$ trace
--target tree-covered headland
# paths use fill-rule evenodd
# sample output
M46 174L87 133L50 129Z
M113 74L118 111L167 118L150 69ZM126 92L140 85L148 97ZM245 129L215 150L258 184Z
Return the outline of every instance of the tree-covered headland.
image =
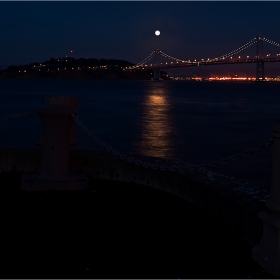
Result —
M34 62L26 65L10 66L3 70L0 70L0 78L32 78L69 79L121 79L150 80L153 75L151 70L145 70L137 71L133 70L129 71L124 71L125 68L135 65L132 63L124 60L112 59L100 59L92 58L88 59L82 58L76 59L72 57L54 58L53 57L43 62ZM166 73L162 72L161 75L163 79L167 79Z

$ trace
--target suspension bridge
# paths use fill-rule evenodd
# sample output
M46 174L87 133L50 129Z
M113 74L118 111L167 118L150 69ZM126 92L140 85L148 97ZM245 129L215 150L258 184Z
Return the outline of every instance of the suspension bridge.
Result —
M185 60L173 57L169 55L158 49L155 50L148 56L143 60L133 66L125 68L124 71L153 70L154 74L153 79L158 81L160 78L160 70L163 69L183 67L204 66L216 65L233 64L256 63L256 81L265 81L264 63L269 62L280 62L280 53L277 53L275 57L270 56L270 54L265 55L264 50L263 43L265 42L276 47L280 47L280 44L276 42L259 35L240 47L226 54L212 58L197 60ZM253 58L248 55L242 58L240 55L236 57L234 56L236 55L253 45L257 46L256 47L256 54ZM170 60L170 62L160 62L161 57L165 58Z

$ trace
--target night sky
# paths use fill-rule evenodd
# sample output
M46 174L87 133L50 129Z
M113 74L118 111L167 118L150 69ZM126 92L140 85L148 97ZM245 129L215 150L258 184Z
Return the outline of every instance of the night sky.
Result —
M271 2L243 2L239 1L233 2L190 1L170 2L157 1L151 2L117 2L101 2L55 2L0 2L0 43L0 66L24 64L35 62L41 62L52 57L58 58L66 55L78 58L110 58L123 59L137 64L157 48L172 56L184 59L204 58L220 56L233 50L246 43L257 35L261 35L267 38L280 43L280 19L279 15L280 7L280 2L275 1ZM160 30L161 36L155 36L155 30ZM274 47L274 53L280 52L280 48ZM251 52L255 53L255 45Z

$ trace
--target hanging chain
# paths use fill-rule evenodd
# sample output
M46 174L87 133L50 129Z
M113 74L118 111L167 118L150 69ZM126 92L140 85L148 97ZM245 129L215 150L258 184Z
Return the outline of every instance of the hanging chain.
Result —
M110 146L105 143L105 142L101 140L96 136L86 127L84 125L74 114L70 114L79 127L80 126L88 135L91 138L102 147L103 147L109 152L129 162L133 163L137 165L141 165L145 167L149 167L153 169L157 169L175 171L179 171L183 172L184 168L180 166L174 165L171 166L161 165L154 163L143 162L142 160L137 160L132 157L119 152L120 151L115 150Z
M271 138L265 143L258 145L253 148L249 150L246 150L241 153L237 154L225 159L221 159L220 161L214 161L207 164L202 164L199 166L204 167L210 167L210 168L218 166L231 162L233 162L240 159L248 156L255 153L260 151L266 147L272 145L273 139Z
M166 165L153 163L149 163L134 159L133 157L127 156L114 149L96 136L73 114L71 114L74 120L88 135L91 138L102 147L103 147L109 152L129 162L135 163L137 165L141 165L145 167L149 167L155 169L175 171L184 172L187 168L187 170L192 171L196 169L200 171L206 171L205 168L209 167L211 168L235 161L248 156L254 153L258 152L266 147L270 146L272 143L272 138L267 141L266 143L258 145L253 148L249 150L246 150L241 153L235 155L231 157L218 161L214 161L207 164L194 165L192 164L177 164L169 165L171 164ZM173 163L173 161L166 160L170 163Z
M208 171L204 168L211 168L223 165L227 163L236 161L243 158L260 151L266 147L272 145L273 139L271 138L265 143L256 146L251 149L242 152L238 154L232 156L228 158L222 159L219 161L213 161L209 163L205 164L196 165L192 164L178 164L177 161L175 165L173 160L164 159L167 164L161 164L145 162L141 160L134 159L133 157L125 155L114 149L92 133L74 114L71 114L72 117L79 127L80 126L87 134L91 138L102 147L103 147L109 152L129 162L133 163L137 165L141 165L147 168L148 167L155 169L175 171L184 172L187 168L187 170L192 171L196 169L200 171ZM16 114L9 116L1 117L0 120L1 121L12 119L15 119L32 115L37 114L37 112L26 112L21 114Z
M36 112L27 112L20 114L16 114L9 116L2 117L1 116L0 121L3 121L11 119L15 119L23 117L25 117L36 114Z

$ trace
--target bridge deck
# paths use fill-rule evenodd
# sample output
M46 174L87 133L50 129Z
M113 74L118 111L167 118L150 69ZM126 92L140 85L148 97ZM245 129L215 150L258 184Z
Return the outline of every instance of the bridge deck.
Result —
M271 63L280 61L280 57L276 57L274 58L254 59L229 59L213 61L204 61L190 62L180 63L164 64L153 66L145 66L144 69L152 69L157 68L155 69L175 68L184 67L203 66L217 65L232 64L256 63L261 62L267 63L271 62ZM141 67L138 67L139 70L141 70ZM130 71L129 69L126 71Z

